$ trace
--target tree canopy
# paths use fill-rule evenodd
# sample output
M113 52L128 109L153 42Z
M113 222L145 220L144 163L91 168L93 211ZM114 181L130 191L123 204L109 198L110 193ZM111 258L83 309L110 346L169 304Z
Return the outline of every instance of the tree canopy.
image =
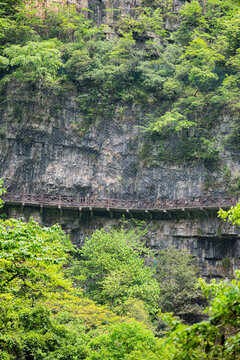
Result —
M195 263L195 259L190 254L185 251L180 251L173 248L169 248L158 252L156 259L156 277L160 284L160 289L159 306L162 312L171 312L189 322L195 322L200 319L204 308L201 304L201 291L197 286L197 282L199 275L199 270Z
M213 129L220 120L223 111L238 113L240 108L239 103L239 34L240 30L239 13L239 2L234 0L208 0L204 2L195 0L184 3L177 13L175 1L142 1L139 7L133 8L127 16L117 9L108 10L109 17L113 19L111 29L113 36L109 37L109 24L95 24L90 10L84 9L80 11L74 6L52 6L39 8L34 2L14 1L4 0L0 20L0 86L3 90L9 81L39 83L62 88L70 83L76 89L78 107L82 120L75 128L85 132L100 117L110 120L117 113L119 106L123 111L122 118L129 107L138 105L144 115L141 120L146 144L141 153L151 162L175 160L202 161L208 166L218 166L221 147L215 140ZM174 146L169 147L169 138L176 133ZM239 132L239 125L234 126L233 136ZM231 148L231 137L228 142L221 145Z
M236 272L236 278L230 282L226 280L218 283L214 279L209 285L203 280L199 280L203 295L209 299L209 305L207 309L208 319L190 326L168 313L164 314L159 311L170 311L184 317L189 309L193 312L195 298L200 294L194 287L196 276L196 269L190 264L192 260L190 256L173 249L160 252L157 258L155 267L154 254L147 248L142 240L147 231L136 227L97 230L86 242L81 251L76 250L58 224L48 228L42 227L32 220L26 223L14 218L0 221L0 357L4 360L75 360L113 359L156 360L214 358L227 360L240 359L239 317L240 290L239 271ZM156 320L159 316L165 325L165 333L156 330Z
M154 278L155 269L145 266L145 261L143 256L149 252L142 242L142 238L143 232L135 229L129 230L122 229L96 230L90 239L87 238L81 250L80 271L83 277L83 285L89 297L101 304L108 304L112 306L116 312L118 305L120 313L124 307L124 303L131 298L138 299L142 301L149 312L153 314L156 310L160 290L159 285Z

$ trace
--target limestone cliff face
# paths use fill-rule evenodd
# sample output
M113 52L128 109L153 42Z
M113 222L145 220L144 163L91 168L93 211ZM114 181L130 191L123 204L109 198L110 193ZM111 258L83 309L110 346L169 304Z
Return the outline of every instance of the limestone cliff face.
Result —
M106 197L126 199L178 199L208 195L219 197L226 195L226 187L221 180L221 172L211 174L219 181L207 191L206 186L206 170L203 164L182 164L160 163L149 167L145 161L140 159L139 154L144 139L135 113L137 109L129 109L123 117L118 109L111 121L99 118L85 133L81 130L82 119L78 109L76 90L70 89L59 92L39 87L16 86L12 83L7 90L6 100L1 106L0 151L0 176L4 178L8 191L13 192L45 193L60 195ZM154 219L148 237L148 244L158 250L172 245L180 249L187 249L197 257L205 276L228 276L240 263L240 230L218 220L216 212L207 214L200 211L192 214L171 215ZM40 214L40 209L28 208L23 209L10 207L6 210L9 216L24 216L27 220L31 215L45 225L51 225L58 221L70 235L73 241L79 246L83 243L85 236L89 236L94 229L116 224L117 219L110 219L108 214L94 214L92 219L87 211L82 216L76 211L64 211L61 215L58 210L45 210ZM238 158L225 151L221 152L222 161L237 175L240 165ZM214 131L219 140L225 137L231 130L231 121L224 115L221 123Z
M78 109L76 98L77 94L75 90L68 89L60 92L43 88L32 88L12 84L8 87L6 101L1 105L0 152L0 176L4 178L9 191L65 195L92 196L100 198L105 197L128 199L179 199L209 195L219 197L226 195L226 186L220 181L222 176L221 171L209 173L217 180L208 191L206 187L209 174L202 163L188 164L189 163L175 164L160 162L149 167L139 156L144 140L141 130L138 126L141 122L136 116L136 109L128 109L123 117L118 108L114 117L110 120L98 118L86 133L81 130L82 119ZM239 173L240 166L239 159L222 150L221 156L224 164L228 164L229 169L235 174ZM222 121L214 131L219 139L225 137L232 129L228 118L223 116Z
M144 219L149 228L147 235L147 245L157 250L163 249L172 246L180 250L186 250L194 255L198 260L202 276L209 278L232 276L234 270L240 268L240 228L235 227L218 219L216 212L212 211L205 212L198 210L189 213L183 212L164 214L154 214L153 220L149 220L149 215L145 214L133 214ZM60 211L57 209L46 208L42 209L27 206L23 208L9 205L4 207L4 211L9 217L22 218L28 221L30 217L46 226L52 226L58 221L63 228L65 232L69 234L72 241L79 247L81 247L86 237L90 237L93 231L97 229L112 227L119 224L120 211L115 213L113 218L110 217L108 212L100 212L94 211L92 215L86 210L82 212L64 209Z
M92 19L97 24L107 24L109 27L109 29L105 31L109 32L109 35L114 34L114 30L112 29L112 25L120 14L126 16L130 14L134 16L134 9L143 5L143 0L45 0L44 3L40 1L36 1L36 6L41 14L41 10L44 17L44 11L41 9L49 8L54 10L54 6L56 3L56 12L60 4L69 6L70 5L76 6L77 10L82 12L86 17ZM172 5L175 12L178 12L185 0L173 0ZM170 22L166 21L166 28L171 29L172 26L175 26ZM144 2L145 6L151 6L151 3Z
M107 24L111 26L112 22L116 19L119 14L127 15L129 14L133 14L136 7L142 6L143 2L142 0L72 0L72 2L76 4L81 8L86 8L92 11L87 14L87 16L94 19L99 24L103 23ZM175 0L171 3L175 11L178 12L180 8L185 1L186 0ZM148 4L146 0L145 6L151 6L151 3ZM165 26L169 26L168 22Z
M205 166L203 162L187 163L189 162L174 163L158 161L157 154L153 154L156 160L151 166L141 155L143 144L147 142L140 127L146 115L136 106L123 109L120 105L116 107L115 114L109 118L98 116L87 130L79 108L77 98L79 93L71 86L59 89L48 88L40 85L22 85L12 82L8 86L0 104L0 177L4 178L6 188L11 192L45 193L54 195L89 196L98 198L143 199L178 199L210 196L220 198L227 195L227 183L224 179L223 169L225 165L235 180L239 177L240 164L239 157L224 149L220 153L221 162L215 170ZM206 275L223 276L238 265L240 257L240 244L239 229L219 223L216 212L207 214L196 212L189 217L185 213L177 217L165 217L153 220L153 226L149 234L149 245L158 249L173 245L181 249L187 249L197 256ZM82 219L77 212L65 212L61 214L57 211L45 210L41 213L32 209L8 208L8 216L35 216L42 224L49 225L60 222L76 244L81 245L85 237L98 227L115 224L118 220L110 219L105 215L94 214L92 219L86 211ZM119 12L127 15L140 4L140 0L73 0L68 3L75 3L81 8L90 8L90 12L85 13L97 23L107 23L109 37L114 36L113 24ZM223 139L231 133L233 125L233 117L224 112L212 131L219 145L224 143ZM173 6L178 11L183 1L176 0ZM177 141L173 135L169 142L169 148ZM166 21L166 26L169 30L174 25Z

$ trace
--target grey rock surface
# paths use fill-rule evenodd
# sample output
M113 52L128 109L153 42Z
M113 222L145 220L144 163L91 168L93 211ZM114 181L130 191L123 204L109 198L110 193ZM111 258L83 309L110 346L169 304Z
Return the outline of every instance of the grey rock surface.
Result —
M0 177L4 178L5 186L9 192L22 193L29 193L78 196L90 196L98 198L141 199L174 199L193 198L201 196L223 197L227 195L221 171L212 172L201 163L186 163L178 164L161 162L150 166L138 156L145 138L139 127L144 114L140 114L133 108L128 110L122 118L117 110L112 119L97 118L86 132L81 131L83 120L76 101L77 93L73 88L61 93L42 87L17 86L12 83L8 87L6 100L0 107ZM221 277L232 273L233 269L239 266L240 252L239 230L227 225L220 224L215 213L205 217L197 213L192 218L162 219L153 220L156 229L149 232L148 244L158 250L172 245L180 249L186 249L196 256L205 276ZM9 216L33 216L46 226L59 222L79 247L87 236L95 229L114 224L117 220L96 216L92 218L87 213L81 220L77 212L68 212L61 216L57 210L45 211L43 215L37 210L23 210L19 209L10 210ZM239 158L224 150L220 153L223 164L227 164L233 175L238 176L240 168ZM222 119L213 131L220 144L222 140L231 130L231 119L223 114ZM210 188L206 189L206 178L209 173L217 180Z
M217 277L218 278L231 277L235 269L239 269L240 265L240 228L235 227L230 224L218 219L215 212L211 211L205 213L197 211L191 213L190 217L184 216L184 213L171 217L166 216L158 219L149 220L146 213L144 220L149 227L147 235L145 240L148 246L158 251L172 246L180 250L185 250L189 252L198 259L198 264L201 270L201 275L207 278ZM90 237L94 230L103 228L106 229L119 225L121 214L115 213L116 217L111 218L107 212L100 214L95 211L92 217L88 211L79 212L77 211L53 209L45 208L41 212L39 208L27 207L6 206L4 209L9 217L20 218L27 220L31 217L35 220L46 226L51 226L58 222L70 237L73 243L80 247L84 242L86 237Z
M29 89L25 86L15 88L13 83L8 89L6 102L0 108L0 176L4 178L7 189L14 192L42 193L77 196L91 196L99 198L107 197L123 199L176 199L191 198L208 195L216 197L226 196L226 186L220 182L222 176L221 171L217 173L209 171L213 177L217 178L217 182L210 190L206 188L206 180L209 172L202 163L187 163L177 164L160 162L150 166L138 156L144 141L144 136L138 126L140 121L133 109L129 109L124 118L120 118L117 111L112 119L96 119L95 123L85 133L81 131L82 119L78 109L76 99L77 93L72 90L67 93L57 94L50 90L38 88ZM222 150L221 156L224 163L228 165L234 174L239 174L240 166L239 159ZM219 139L224 137L229 130L230 124L227 118L223 118L215 131Z

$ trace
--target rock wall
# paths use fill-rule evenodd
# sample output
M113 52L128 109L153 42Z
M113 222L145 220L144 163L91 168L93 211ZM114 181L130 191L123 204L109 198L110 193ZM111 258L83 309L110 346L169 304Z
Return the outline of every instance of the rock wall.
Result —
M215 172L210 170L211 175L219 181L208 190L206 184L210 172L202 163L188 163L176 164L160 162L150 166L139 155L145 139L139 127L144 114L139 114L138 109L129 108L123 117L117 109L115 115L112 119L105 119L97 118L85 133L81 129L83 120L78 109L76 98L78 93L73 89L66 89L58 93L53 89L29 87L11 84L7 90L6 100L0 108L0 176L5 179L5 185L9 191L54 194L59 195L107 197L125 199L181 199L208 195L219 197L226 195L226 185L220 181L222 177L221 171ZM233 175L239 174L240 166L239 158L233 156L225 150L221 154L223 164L227 164ZM214 130L219 141L231 131L231 123L225 115Z
M154 249L159 250L172 246L182 250L186 250L194 255L198 260L202 276L209 278L215 277L220 278L232 275L234 269L240 268L240 229L218 219L215 211L200 211L182 212L163 214L165 213L153 214L153 219L149 220L149 214L133 214L134 216L144 220L149 227L147 238L147 245ZM9 205L4 207L4 211L9 217L22 218L27 221L31 217L35 220L46 226L51 226L57 222L61 225L64 230L69 234L72 241L79 247L81 247L86 237L90 237L94 230L118 225L122 214L117 211L111 219L108 212L95 212L91 215L89 211L78 211L64 210L45 208L41 211L37 208L31 207L14 207Z

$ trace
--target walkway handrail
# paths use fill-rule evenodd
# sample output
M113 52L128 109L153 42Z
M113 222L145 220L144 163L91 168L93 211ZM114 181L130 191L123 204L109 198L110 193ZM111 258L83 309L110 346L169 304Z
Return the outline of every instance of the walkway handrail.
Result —
M207 197L198 197L194 198L170 200L166 199L148 200L127 200L104 198L100 199L89 197L82 198L80 197L60 196L45 194L29 194L23 193L17 194L9 192L2 195L2 199L4 203L39 205L40 207L47 206L62 208L76 208L80 209L85 208L94 209L92 208L104 209L135 210L139 210L146 211L150 210L154 211L158 210L175 209L195 208L214 207L212 208L229 207L234 205L239 201L239 197L223 197L219 198Z

